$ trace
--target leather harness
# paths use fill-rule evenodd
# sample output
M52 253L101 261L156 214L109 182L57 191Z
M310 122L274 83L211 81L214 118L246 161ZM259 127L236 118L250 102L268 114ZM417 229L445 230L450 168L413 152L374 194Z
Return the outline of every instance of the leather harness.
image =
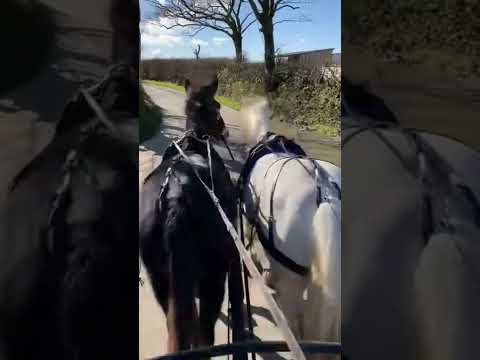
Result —
M265 235L258 220L259 208L259 204L257 204L254 216L249 216L249 220L252 224L263 247L275 260L290 270L302 276L309 275L309 268L297 263L287 256L276 247L274 241L274 226L275 222L274 211L274 197L276 186L283 168L291 161L299 161L299 159L309 159L314 166L315 172L314 176L317 188L317 206L324 202L329 202L335 197L341 199L340 190L337 184L333 182L327 172L313 160L308 158L303 149L297 144L283 136L268 132L257 145L250 150L246 163L242 169L237 185L240 200L247 179L257 161L262 157L268 154L275 153L284 153L288 155L277 160L267 169L265 177L272 166L281 160L285 160L281 166L276 176L270 196L269 205L268 230ZM325 189L321 189L320 182L326 184ZM331 191L332 187L336 191Z
M355 124L342 129L342 148L357 135L366 131L370 131L379 138L381 142L387 146L410 174L417 179L422 193L421 200L422 214L422 232L426 243L432 234L440 232L453 232L453 226L450 222L450 208L449 204L456 195L464 197L476 210L477 215L475 221L480 227L480 204L471 190L465 184L454 182L453 177L454 171L450 164L425 140L421 137L416 129L403 128L395 123L368 120L365 124ZM405 136L414 148L414 156L407 157L383 134L384 130L397 131Z

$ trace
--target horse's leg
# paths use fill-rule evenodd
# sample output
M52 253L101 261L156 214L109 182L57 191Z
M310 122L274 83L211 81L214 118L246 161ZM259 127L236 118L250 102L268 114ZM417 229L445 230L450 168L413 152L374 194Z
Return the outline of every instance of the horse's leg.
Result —
M244 293L241 263L238 258L231 263L228 282L229 291L229 295L231 306L232 332L233 342L243 342L245 339L245 326L244 321L245 317L244 306ZM233 355L233 360L247 360L247 353L237 354Z
M157 301L160 305L166 316L169 306L169 289L170 287L169 274L165 272L157 271L149 271L149 275L151 284L155 297Z
M190 349L195 342L194 337L194 328L196 327L195 308L194 294L195 274L192 259L184 258L186 253L180 254L181 259L177 257L175 251L172 255L172 271L170 275L170 289L171 291L168 306L167 324L169 333L169 352L176 352Z
M198 341L200 346L210 346L214 344L215 339L214 332L215 324L219 316L224 297L225 289L226 269L219 269L217 268L204 274L199 285L200 310L199 319L199 339Z
M307 281L306 277L301 276L291 271L280 264L273 259L270 259L272 272L273 286L276 291L274 297L285 316L295 337L298 339L302 339L301 320L304 304L303 295L307 285Z

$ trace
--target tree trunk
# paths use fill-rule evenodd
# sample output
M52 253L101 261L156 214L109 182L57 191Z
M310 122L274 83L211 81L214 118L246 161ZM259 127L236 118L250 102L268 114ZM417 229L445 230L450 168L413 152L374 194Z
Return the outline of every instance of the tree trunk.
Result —
M272 93L275 89L274 73L275 71L275 55L274 36L273 32L274 28L272 19L267 17L263 21L262 27L262 31L264 39L264 48L265 70L265 89L267 93Z
M232 37L234 43L236 56L236 62L240 64L241 63L243 62L243 58L242 39L242 35L237 35Z

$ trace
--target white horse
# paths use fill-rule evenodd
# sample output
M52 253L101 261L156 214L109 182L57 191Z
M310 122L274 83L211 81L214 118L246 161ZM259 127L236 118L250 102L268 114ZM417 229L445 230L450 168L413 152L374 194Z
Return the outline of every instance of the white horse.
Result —
M412 359L435 360L480 359L480 343L477 338L480 331L480 230L478 201L480 193L480 154L458 142L447 137L416 131L408 132L396 125L380 127L382 119L370 118L351 108L347 120L355 127L343 131L342 159L345 185L348 189L342 215L343 227L342 249L343 265L342 330L342 348L347 359L382 359L397 360ZM362 127L366 130L354 133Z
M263 246L253 239L252 254L256 262L265 271L269 271L266 281L275 291L276 300L284 313L295 336L305 340L332 341L339 342L340 335L341 279L341 249L340 226L341 206L340 202L341 176L340 168L328 162L297 157L288 150L282 142L280 150L269 141L276 139L276 135L268 132L269 109L266 101L259 101L243 109L242 129L248 145L255 151L263 149L264 153L252 163L244 175L242 197L244 205L244 233L249 237L256 222L262 237L269 238L269 233L273 238L274 247L306 272L302 275L297 273L273 256L270 250L264 251ZM269 143L270 149L257 148L263 142ZM269 230L269 219L272 215L274 219ZM243 171L250 164L248 159Z

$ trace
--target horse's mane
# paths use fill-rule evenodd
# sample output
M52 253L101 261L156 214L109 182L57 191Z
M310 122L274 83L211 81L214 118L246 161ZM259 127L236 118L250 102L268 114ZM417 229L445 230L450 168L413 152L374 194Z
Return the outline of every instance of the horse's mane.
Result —
M244 181L250 173L258 160L265 155L273 153L285 153L285 149L289 153L301 157L307 156L304 150L292 140L282 135L278 135L272 132L268 132L263 135L258 144L250 150L246 161L241 171L238 181L238 186L242 187Z
M354 84L346 77L342 76L342 94L341 115L361 115L369 118L375 121L380 122L398 124L398 120L391 110L387 106L383 100L369 91L365 85Z
M252 100L243 103L241 112L242 116L241 126L247 142L250 145L255 145L259 141L260 137L267 133L269 128L268 122L270 109L267 101L263 99L261 100Z

